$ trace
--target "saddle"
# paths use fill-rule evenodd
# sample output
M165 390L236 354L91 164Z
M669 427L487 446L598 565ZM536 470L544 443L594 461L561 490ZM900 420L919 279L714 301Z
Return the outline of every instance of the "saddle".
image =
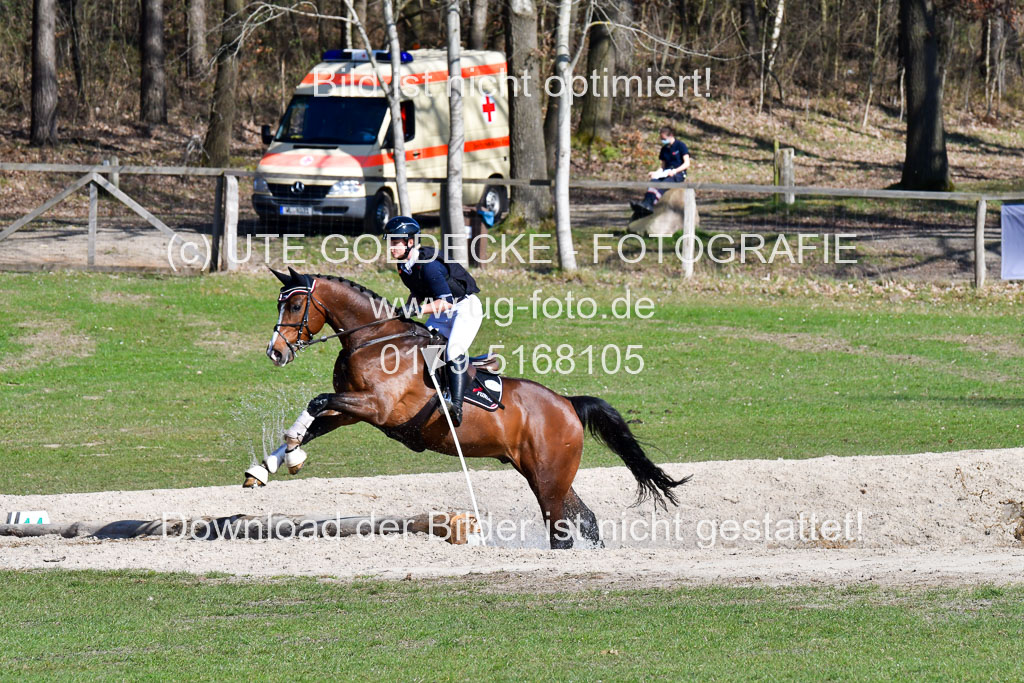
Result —
M501 403L503 388L502 378L497 372L500 362L496 357L485 354L469 358L468 376L469 380L463 401L492 412L504 407ZM425 359L424 378L428 385L432 384L429 374L429 367L435 367L435 376L442 391L447 389L448 382L447 373L439 371L444 366L439 357L443 354L442 350L448 339L431 329L432 334L428 347L421 350Z
M467 371L471 379L463 399L464 404L471 404L493 413L504 406L501 402L503 391L502 377L495 371L499 364L498 358L483 355L470 358L470 365ZM413 417L404 423L393 427L377 426L386 436L398 441L415 452L423 452L427 447L422 436L422 427L440 406L440 396L434 392L431 397ZM444 365L436 359L441 355L446 339L435 333L431 338L430 346L422 348L424 359L424 381L432 387L432 381L429 376L429 368L436 364L435 376L442 393L448 386L447 373L441 371Z

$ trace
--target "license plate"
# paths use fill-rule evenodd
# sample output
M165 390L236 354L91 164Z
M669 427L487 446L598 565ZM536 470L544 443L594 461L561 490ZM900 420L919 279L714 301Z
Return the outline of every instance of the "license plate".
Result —
M313 208L308 206L280 206L280 214L283 215L306 216L313 216Z

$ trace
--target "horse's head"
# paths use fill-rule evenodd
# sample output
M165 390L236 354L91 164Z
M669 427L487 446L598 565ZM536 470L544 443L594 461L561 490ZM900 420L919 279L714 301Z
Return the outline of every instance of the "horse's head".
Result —
M327 321L327 310L314 293L317 280L312 276L298 273L290 267L288 274L270 270L282 283L278 301L279 317L267 349L267 355L276 366L283 366L295 359L295 354L321 330Z

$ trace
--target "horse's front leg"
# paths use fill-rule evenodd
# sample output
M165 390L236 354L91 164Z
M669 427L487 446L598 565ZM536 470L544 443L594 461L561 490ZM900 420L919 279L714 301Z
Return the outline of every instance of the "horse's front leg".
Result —
M288 469L289 474L297 474L307 460L307 455L301 446L318 437L328 433L342 426L358 422L359 418L347 414L327 411L313 417L306 408L292 426L285 431L282 444L272 453L266 456L261 464L254 465L246 471L243 487L248 488L267 485L270 475L276 473L283 463Z

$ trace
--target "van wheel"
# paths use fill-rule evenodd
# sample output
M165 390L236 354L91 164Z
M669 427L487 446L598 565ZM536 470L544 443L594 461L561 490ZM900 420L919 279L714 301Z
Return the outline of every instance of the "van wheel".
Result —
M478 208L494 213L495 222L498 222L507 212L509 207L508 192L506 186L485 186L484 190L478 203Z
M382 234L387 223L395 214L394 203L389 193L384 190L380 190L368 203L366 215L364 217L364 232L376 234Z

